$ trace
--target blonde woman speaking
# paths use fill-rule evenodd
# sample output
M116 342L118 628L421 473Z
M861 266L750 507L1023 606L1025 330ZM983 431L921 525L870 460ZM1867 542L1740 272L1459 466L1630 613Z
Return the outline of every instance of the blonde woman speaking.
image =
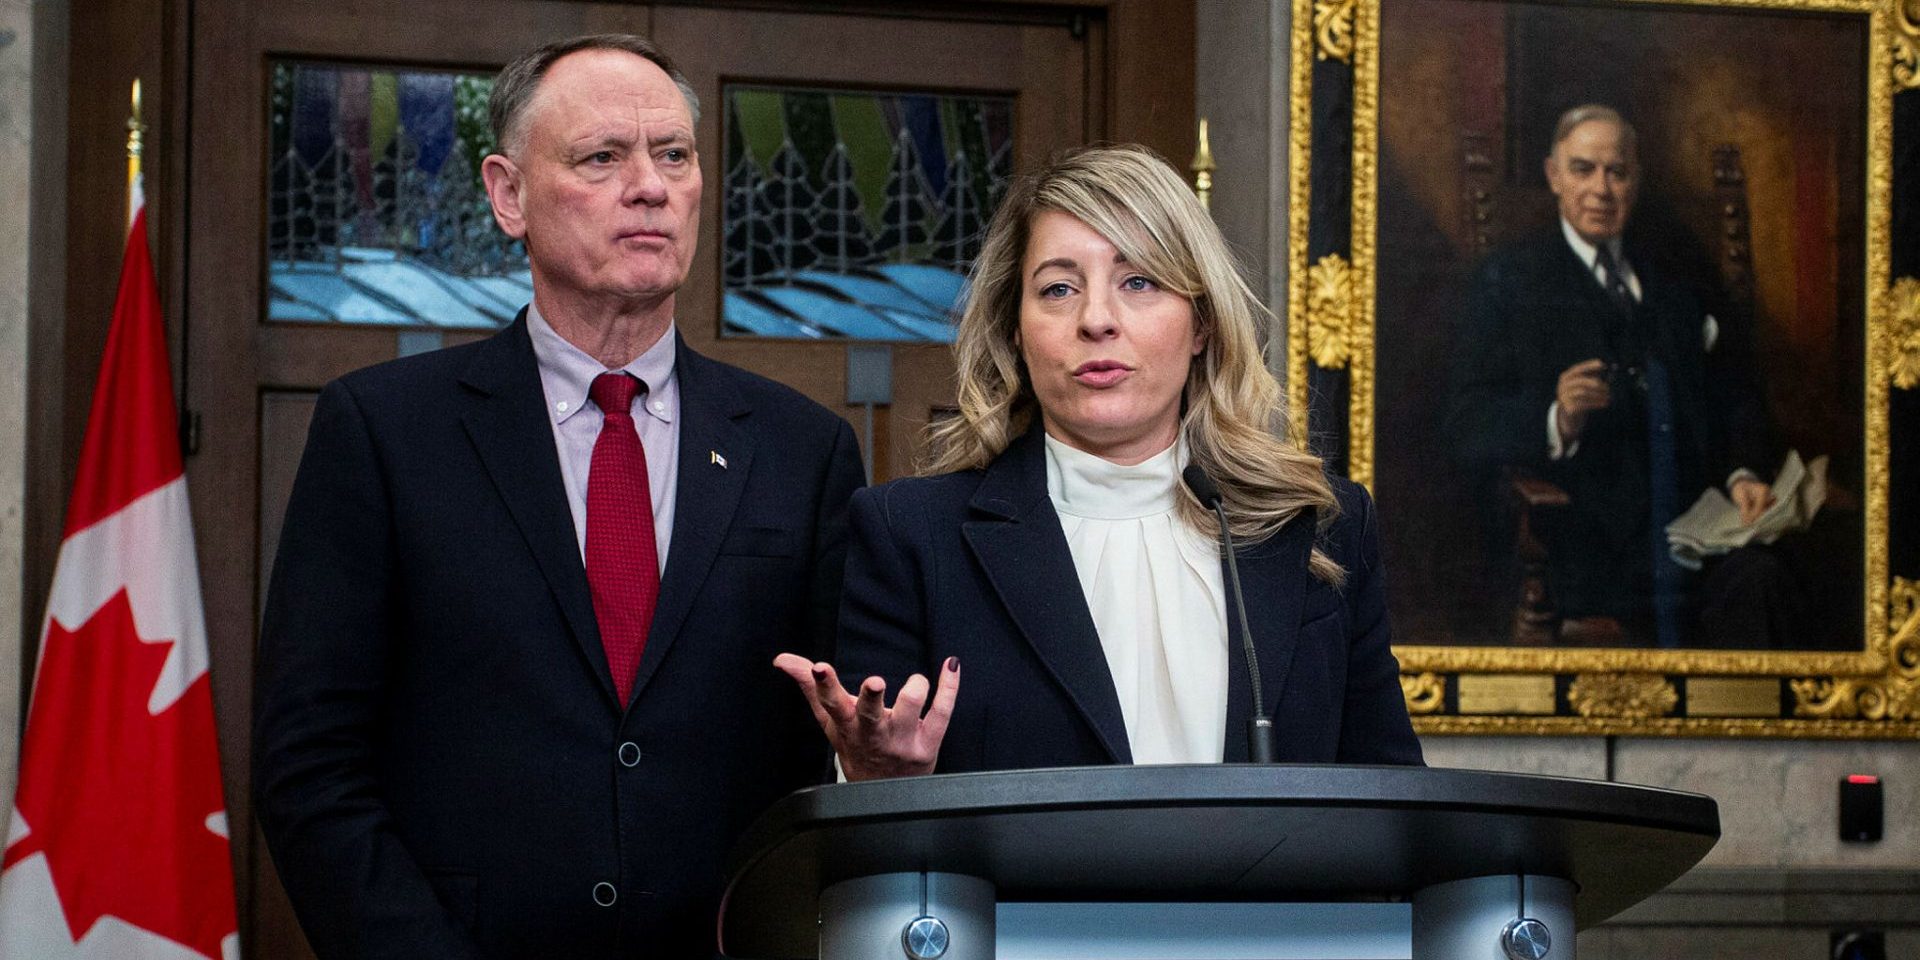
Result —
M849 780L930 773L1094 764L1247 761L1255 699L1249 660L1257 660L1260 702L1271 716L1271 757L1284 762L1421 763L1396 677L1373 503L1361 487L1326 474L1319 459L1287 441L1285 395L1262 361L1255 325L1265 312L1239 275L1216 227L1172 168L1142 147L1074 151L1014 185L990 225L957 335L959 415L934 427L925 474L856 493L838 641L839 669L785 653L775 663L802 687ZM1252 644L1244 644L1215 514L1182 478L1192 467L1201 492L1216 492L1233 536ZM839 676L865 678L849 693Z

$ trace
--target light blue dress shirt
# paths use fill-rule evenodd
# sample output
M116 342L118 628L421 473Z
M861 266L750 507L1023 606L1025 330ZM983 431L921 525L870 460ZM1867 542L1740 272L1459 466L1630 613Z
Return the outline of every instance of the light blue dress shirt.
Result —
M584 559L586 532L586 498L593 448L603 424L604 415L588 398L592 381L607 370L597 359L566 340L551 327L533 303L527 310L528 326L577 538ZM673 525L678 462L678 427L680 404L676 370L676 332L671 324L656 343L622 369L648 386L633 399L634 420L646 456L658 562L664 572Z

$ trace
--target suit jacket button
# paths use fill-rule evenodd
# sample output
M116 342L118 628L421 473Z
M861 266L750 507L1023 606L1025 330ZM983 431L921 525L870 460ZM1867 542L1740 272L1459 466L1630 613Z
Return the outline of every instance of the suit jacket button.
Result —
M614 905L617 899L617 890L612 884L604 881L596 884L593 888L592 895L595 903L602 907L610 907Z
M630 768L637 766L642 758L642 752L636 743L629 741L621 743L618 749L618 760L624 766Z

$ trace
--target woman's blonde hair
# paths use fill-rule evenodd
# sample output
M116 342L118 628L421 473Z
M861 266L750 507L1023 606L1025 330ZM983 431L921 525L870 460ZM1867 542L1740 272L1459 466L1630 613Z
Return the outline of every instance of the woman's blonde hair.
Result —
M1077 218L1112 243L1130 264L1162 288L1189 299L1204 347L1193 361L1183 393L1181 431L1191 463L1201 466L1218 486L1235 536L1252 543L1268 538L1303 510L1314 509L1324 524L1339 510L1319 458L1287 442L1289 414L1283 390L1264 364L1255 319L1272 317L1245 283L1217 227L1176 172L1148 148L1124 145L1076 149L1060 156L1041 170L1014 182L995 214L970 277L970 294L957 328L958 415L929 426L929 454L920 473L935 474L985 467L1030 425L1037 403L1017 344L1022 296L1022 272L1031 224L1040 211L1056 210ZM1218 530L1213 514L1188 492L1180 501L1181 519L1210 534ZM1318 579L1337 584L1345 572L1316 548L1310 566Z

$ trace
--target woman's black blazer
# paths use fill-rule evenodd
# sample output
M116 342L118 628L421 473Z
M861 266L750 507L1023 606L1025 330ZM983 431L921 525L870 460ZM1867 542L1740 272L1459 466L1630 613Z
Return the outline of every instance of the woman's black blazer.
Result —
M886 679L890 697L913 672L932 676L947 656L961 658L961 688L936 770L950 772L1133 762L1117 695L1059 520L1046 490L1043 433L1030 429L985 469L894 482L856 492L839 632L838 669L849 686L872 674ZM1278 759L1283 762L1421 764L1422 754L1404 706L1390 634L1374 507L1362 487L1333 477L1341 513L1319 536L1319 547L1346 569L1345 585L1337 588L1311 578L1305 564L1316 533L1311 516L1298 518L1266 541L1238 548L1239 565L1267 708L1275 720ZM1225 760L1245 761L1252 701L1236 618L1231 616Z

